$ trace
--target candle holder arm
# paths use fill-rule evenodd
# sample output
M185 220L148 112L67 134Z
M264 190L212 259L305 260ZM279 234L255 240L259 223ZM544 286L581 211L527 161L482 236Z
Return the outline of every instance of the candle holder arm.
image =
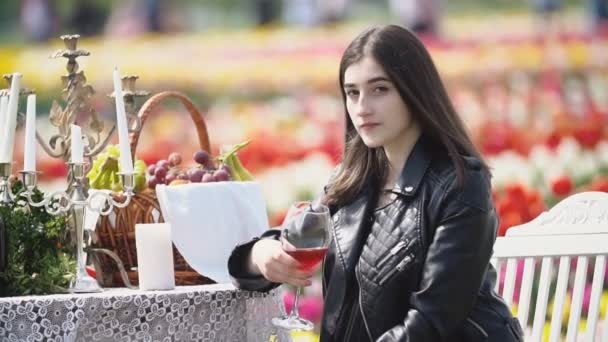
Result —
M54 135L50 140L54 147L51 146L45 142L44 138L36 131L36 139L40 145L47 154L53 158L62 158L66 151L65 152L64 142L65 144L64 138L60 135ZM56 142L59 138L61 141L60 148L57 152Z
M121 202L114 200L111 194L105 192L100 191L89 194L89 198L87 200L87 207L91 210L99 213L104 216L108 215L113 211L113 207L122 208L126 207L130 203L132 195L129 191L125 193L125 200ZM102 201L100 206L94 206L93 203L99 203L96 198L101 198Z
M114 124L113 123L108 132L108 133L101 143L97 144L90 152L86 153L85 152L85 157L91 157L95 156L103 151L104 148L108 145L113 134L116 129L116 125Z
M50 214L54 216L59 214L68 212L72 207L73 203L70 199L70 197L67 193L62 191L58 191L53 193L49 196L45 197L42 201L38 202L32 197L34 191L30 190L24 190L21 194L27 201L28 205L35 207L45 207L46 211Z

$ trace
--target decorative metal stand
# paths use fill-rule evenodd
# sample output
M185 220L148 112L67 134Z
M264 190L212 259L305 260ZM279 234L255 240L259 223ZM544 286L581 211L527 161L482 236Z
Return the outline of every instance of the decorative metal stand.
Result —
M135 185L135 173L119 173L124 190L120 201L116 201L109 193L97 192L89 195L86 177L87 165L92 163L92 158L101 152L108 144L115 129L114 124L102 138L103 123L89 102L90 97L94 94L93 88L86 84L86 78L83 71L78 71L79 67L76 58L89 55L89 52L77 48L79 35L60 36L66 47L54 53L50 58L68 58L67 67L68 74L61 77L64 86L63 95L66 105L64 109L54 101L49 116L50 123L59 129L59 133L51 137L48 143L37 133L37 140L47 154L54 158L63 158L68 166L68 185L66 191L57 191L36 203L32 197L37 184L38 172L20 171L25 188L22 195L29 205L35 207L45 207L46 211L52 215L67 214L68 226L75 250L77 268L75 277L69 286L68 291L78 293L103 291L97 281L86 273L87 252L98 252L108 254L117 262L126 286L132 288L121 261L112 251L98 248L93 249L88 246L84 236L84 225L87 209L103 215L109 215L115 207L124 208L130 203ZM76 124L76 117L82 113L87 114L90 119L88 126L90 134L85 133L85 156L90 163L72 163L70 149L70 125ZM127 90L123 96L129 107L128 114L130 132L138 130L142 127L135 114L134 97L147 96L148 92L134 91L136 76L126 76L122 78L123 86L127 85ZM15 198L11 191L8 179L11 173L11 163L1 163L0 168L0 204L13 202ZM10 85L11 80L5 76Z

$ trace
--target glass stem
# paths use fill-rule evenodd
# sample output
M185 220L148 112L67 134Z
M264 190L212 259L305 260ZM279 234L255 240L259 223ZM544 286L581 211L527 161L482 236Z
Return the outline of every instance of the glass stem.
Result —
M298 286L297 288L293 306L292 311L290 316L297 317L299 317L298 305L300 293L301 293L301 287Z

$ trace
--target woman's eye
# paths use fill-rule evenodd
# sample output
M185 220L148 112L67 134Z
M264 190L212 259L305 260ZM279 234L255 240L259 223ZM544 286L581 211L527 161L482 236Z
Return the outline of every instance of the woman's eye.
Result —
M382 93L388 91L388 87L383 86L379 86L375 88L374 87L374 92L378 93Z
M347 96L351 97L359 95L359 91L355 90L350 89L352 90L347 90L346 92Z

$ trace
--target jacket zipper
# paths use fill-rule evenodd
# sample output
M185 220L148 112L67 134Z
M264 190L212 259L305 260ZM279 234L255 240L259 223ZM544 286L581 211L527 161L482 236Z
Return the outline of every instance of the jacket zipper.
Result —
M355 321L352 309L351 308L351 312L349 314L349 320L348 322L346 334L344 335L346 338L350 338L354 324L354 320Z
M400 251L406 247L408 246L409 242L408 240L404 240L406 241L400 240L389 252L389 254L379 261L376 267L379 268L382 266Z
M399 272L401 272L410 264L413 259L413 255L411 254L405 257L395 268L388 273L380 280L379 285L382 285L391 278L391 277Z
M470 323L477 329L481 332L484 337L487 338L489 337L488 333L477 323L470 318L465 319Z
M355 270L355 274L359 289L359 307L364 324L369 340L373 342L374 340L370 331L369 328L365 315L362 304L362 291L360 279L360 274L359 276L360 271L359 264L357 264L357 266Z
M324 298L326 291L327 293L327 286L325 276L325 263L326 255L325 255L322 262L321 271L323 288L324 294L323 292L323 296Z

